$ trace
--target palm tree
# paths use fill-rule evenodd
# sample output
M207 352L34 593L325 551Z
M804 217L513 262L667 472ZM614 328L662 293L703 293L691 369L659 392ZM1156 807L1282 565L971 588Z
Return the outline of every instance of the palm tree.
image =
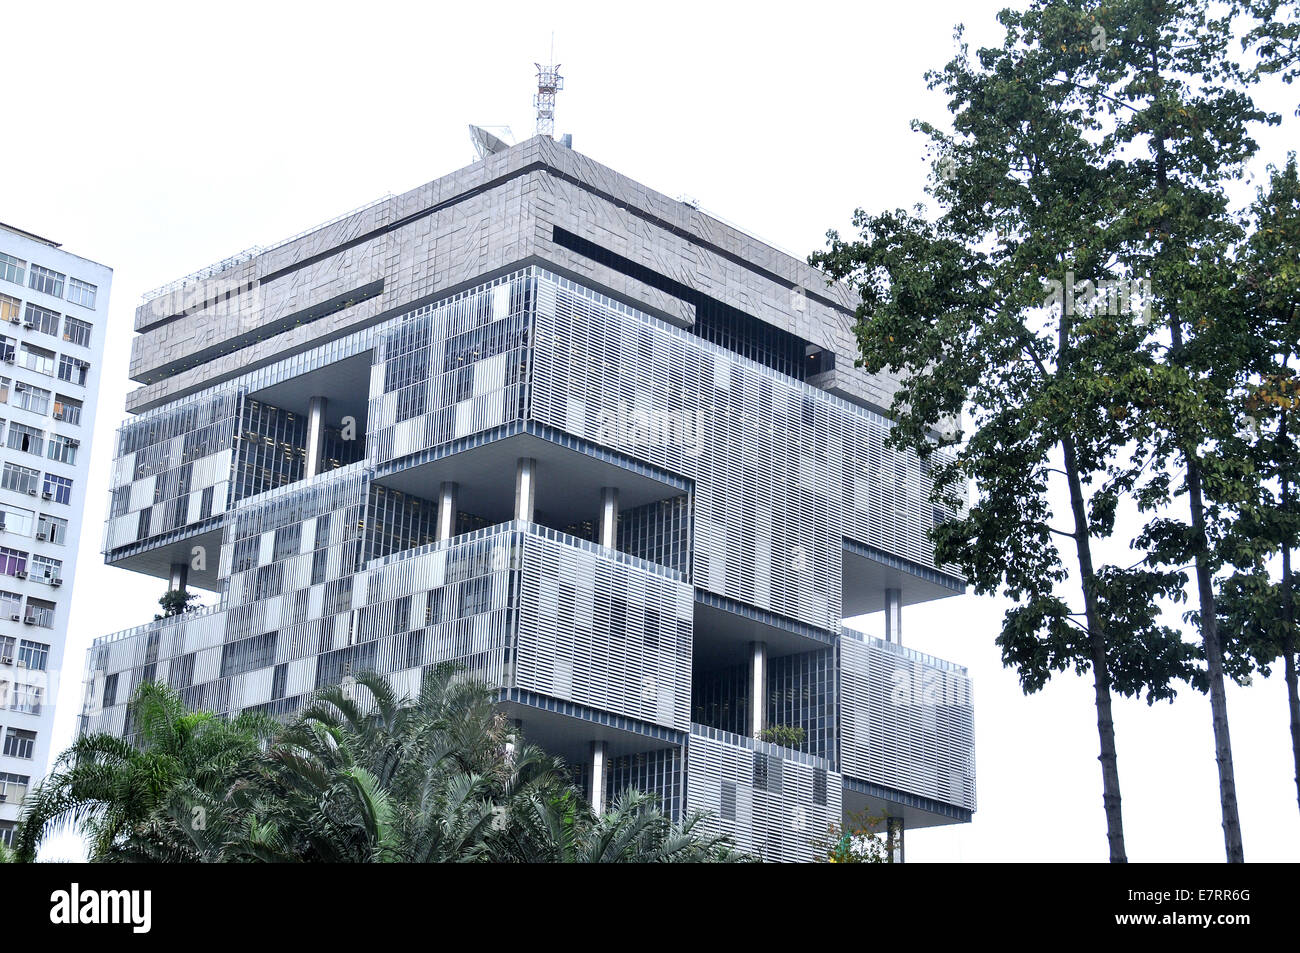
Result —
M33 861L43 840L55 831L75 827L88 837L92 860L109 860L153 822L153 814L182 782L202 791L225 787L229 775L258 753L261 746L280 726L263 715L245 714L228 721L206 712L189 712L178 692L156 683L145 683L139 687L128 708L136 733L131 741L103 733L79 737L57 760L52 771L25 799L22 819L14 841L14 852L20 861Z
M429 672L416 699L398 697L387 678L364 672L344 685L322 689L297 719L262 746L266 734L254 734L249 745L232 749L177 739L186 717L176 695L155 687L138 698L136 709L155 706L139 723L144 744L140 749L100 736L84 740L64 755L47 791L39 790L30 830L42 831L58 821L79 821L94 838L96 859L163 862L677 862L742 860L726 837L702 834L700 814L675 825L652 796L630 791L617 798L609 812L597 818L569 780L564 762L522 741L511 722L495 709L495 693L445 667ZM193 757L201 748L213 750L214 757ZM198 724L225 724L206 714ZM60 792L77 793L65 807Z

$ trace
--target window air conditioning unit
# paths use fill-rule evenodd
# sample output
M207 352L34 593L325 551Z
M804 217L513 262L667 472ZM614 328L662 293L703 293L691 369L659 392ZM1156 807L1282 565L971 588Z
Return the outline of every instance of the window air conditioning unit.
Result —
M28 490L29 495L33 496L37 495L37 489L34 487L30 487Z
M23 324L24 330L33 330L35 327L34 323L26 320Z
M64 414L62 410L55 410L52 414L53 419L61 421L64 420Z
M0 658L0 664L12 666L14 663L13 656L4 656Z
M49 540L48 531L44 529L39 529L36 534L36 539L43 541ZM2 525L0 525L0 529L3 529Z
M13 314L10 318L11 323L16 324L21 324L23 319L17 314Z
M35 614L27 614L23 620L25 624L31 625L35 625L37 620Z
M55 575L49 578L49 584L53 587L58 587L62 585L62 580L60 576Z
M14 388L16 392L22 392L26 390L26 384L20 381L15 383Z
M44 490L41 495L42 495L43 499L50 500L53 498L53 493L49 490Z
M27 579L28 575L27 571L23 570L19 570L14 573L16 578L21 579Z
M16 622L20 620L20 617L18 613L12 613L10 617L10 621Z

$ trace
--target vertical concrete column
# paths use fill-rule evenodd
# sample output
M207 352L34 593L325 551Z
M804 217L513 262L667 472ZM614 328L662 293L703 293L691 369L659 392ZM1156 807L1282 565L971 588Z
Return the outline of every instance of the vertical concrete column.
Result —
M536 460L529 458L519 458L517 463L515 509L515 520L525 522L532 522L534 517L535 485L536 475Z
M900 817L886 817L887 828L886 845L891 863L904 863L904 819Z
M751 678L751 709L750 716L751 736L758 739L766 727L767 673L767 647L765 642L750 642L751 656L750 670Z
M309 400L305 477L311 477L320 472L324 446L325 414L327 399L322 396L314 396Z
M450 539L455 535L456 527L458 499L458 484L450 481L443 481L440 486L437 520L437 540L441 542Z
M603 487L601 491L601 506L597 542L602 546L613 549L617 547L617 528L619 515L618 498L618 489L614 487Z
M592 746L591 771L591 804L593 811L597 816L604 813L605 805L607 746L606 741L593 741Z
M183 592L187 591L188 570L189 568L188 564L184 562L171 563L170 569L169 582L169 591L179 591Z
M885 590L885 621L886 641L902 644L901 624L902 600L901 589L890 588Z

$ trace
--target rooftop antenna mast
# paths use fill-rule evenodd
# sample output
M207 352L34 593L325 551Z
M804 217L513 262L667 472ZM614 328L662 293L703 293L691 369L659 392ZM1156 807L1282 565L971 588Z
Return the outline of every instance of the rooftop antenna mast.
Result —
M559 72L560 64L544 66L535 62L537 70L538 90L534 98L534 104L537 110L536 134L554 138L554 122L556 95L563 87L563 78ZM553 60L553 36L551 59Z

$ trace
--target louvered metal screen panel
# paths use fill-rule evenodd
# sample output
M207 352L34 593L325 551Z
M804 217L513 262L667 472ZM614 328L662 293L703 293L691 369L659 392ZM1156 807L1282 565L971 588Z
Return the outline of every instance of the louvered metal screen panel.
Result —
M521 569L520 618L515 678L516 687L684 731L689 727L690 680L693 618L693 589L670 573L631 557L616 558L607 550L539 528L525 537Z
M824 855L831 825L842 821L842 780L826 760L790 752L777 746L698 725L692 727L687 754L686 804L688 811L706 811L703 830L731 835L742 850L756 853L770 861L813 861Z
M840 766L845 775L972 810L976 808L972 683L963 668L890 643L846 633L840 638L839 665L841 708Z
M925 533L934 522L926 482L915 456L884 448L889 425L883 417L734 354L564 279L541 271L537 281L537 310L532 369L531 414L537 420L683 475L694 481L693 582L699 587L824 628L836 628L841 618L842 541L846 535L931 566L932 548Z

